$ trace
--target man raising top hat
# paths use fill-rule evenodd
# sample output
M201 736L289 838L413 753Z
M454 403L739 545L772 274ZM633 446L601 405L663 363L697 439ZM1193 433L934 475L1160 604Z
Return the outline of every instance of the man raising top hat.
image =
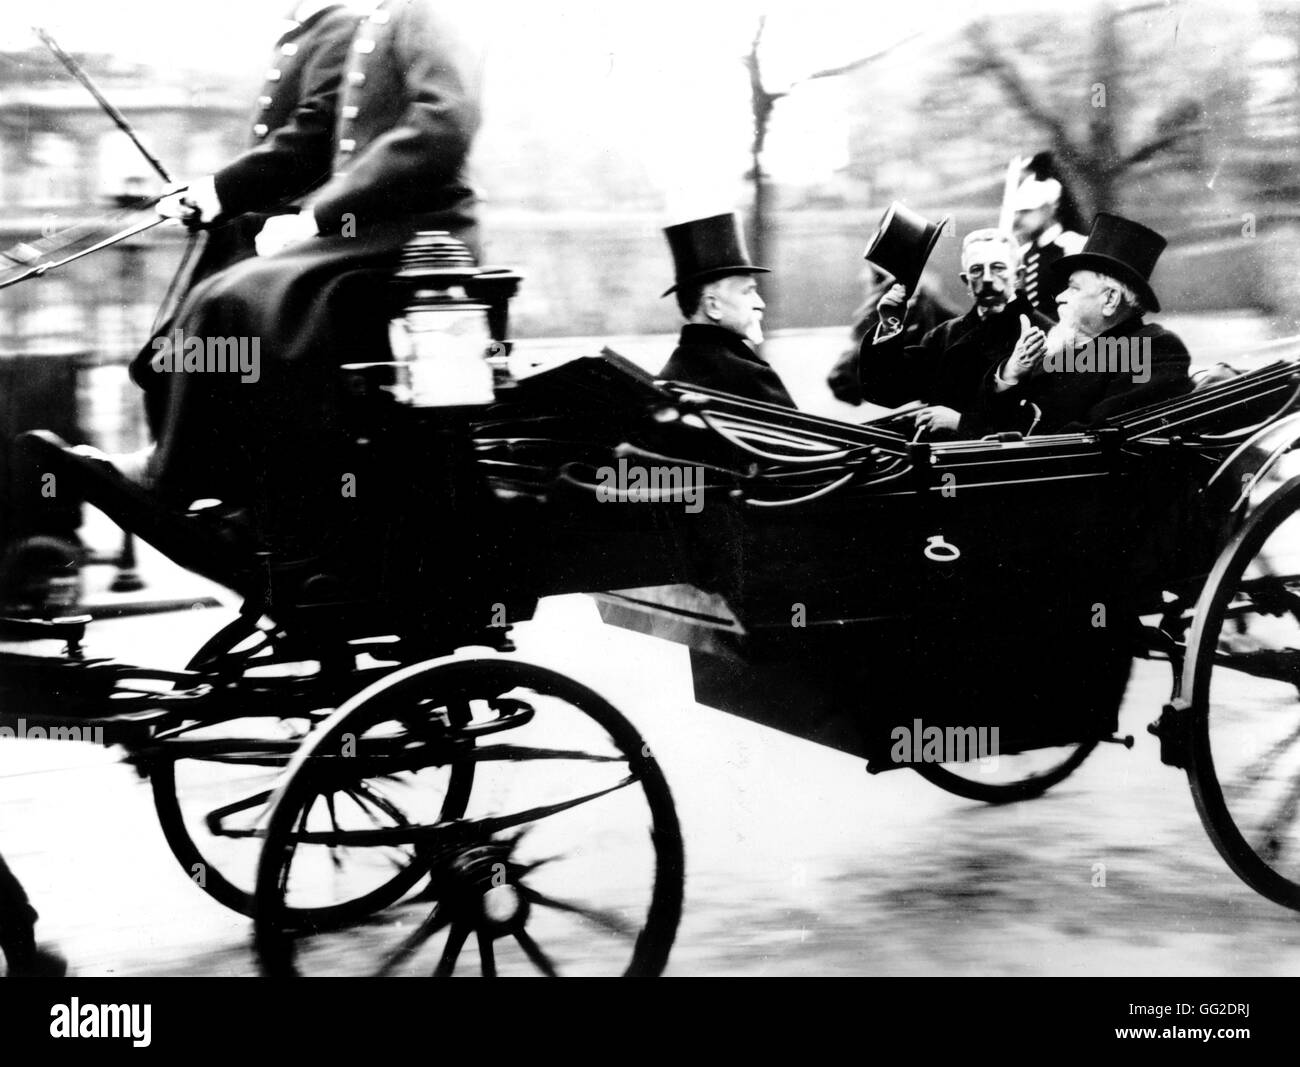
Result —
M694 220L664 229L674 261L676 281L662 296L674 294L686 322L678 346L657 377L732 393L753 400L791 407L796 406L775 371L758 356L750 344L761 344L763 303L754 275L770 271L751 263L735 213Z
M862 395L870 402L891 407L920 399L926 406L913 414L914 426L934 439L980 437L993 431L976 405L980 387L990 368L1004 360L1014 349L1023 317L1042 329L1051 328L1052 320L1038 314L1017 291L1018 269L1017 244L1012 234L996 229L979 229L966 234L961 247L962 280L972 298L969 310L930 329L917 343L908 342L904 326L907 296L905 285L896 285L886 292L877 307L878 328L863 338L858 365Z
M1096 427L1112 416L1189 391L1189 355L1179 337L1156 324L1143 322L1144 312L1161 310L1149 278L1167 241L1155 231L1117 215L1098 213L1082 252L1061 258L1048 276L1061 291L1057 298L1061 322L1046 333L1022 317L1020 337L1010 357L987 373L976 402L982 418L998 430L1045 433L1074 432Z

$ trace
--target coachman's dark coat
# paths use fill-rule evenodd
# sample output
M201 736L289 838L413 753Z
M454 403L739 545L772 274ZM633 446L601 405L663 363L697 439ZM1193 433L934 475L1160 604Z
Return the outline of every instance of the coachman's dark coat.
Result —
M228 265L254 254L253 240L267 215L300 199L330 179L338 98L359 16L342 5L330 3L301 20L280 36L252 117L249 150L214 174L216 191L224 211L209 231L208 244L192 279L195 283Z
M776 372L757 355L740 335L731 330L716 325L688 323L683 327L677 348L657 376L661 379L682 382L730 393L753 400L790 407L796 406Z
M986 413L977 409L982 384L992 369L1010 356L1020 335L1020 316L1027 316L1032 324L1046 331L1054 324L1033 309L1019 296L1000 312L980 317L974 305L966 314L943 323L926 334L919 345L904 345L903 334L874 345L874 331L863 338L859 366L862 394L867 401L892 408L918 399L928 404L948 407L961 413L956 437L977 438L994 431Z
M1126 339L1131 354L1145 341L1150 344L1149 381L1135 382L1130 361L1130 371L1048 370L1042 361L1011 388L999 393L994 390L995 368L990 369L980 386L976 407L980 417L996 430L1028 432L1043 434L1084 431L1096 427L1116 415L1191 391L1189 374L1190 358L1182 340L1156 323L1145 323L1139 315L1103 333L1099 339ZM1035 425L1035 406L1042 414Z
M332 178L305 202L322 234L273 256L249 259L209 279L192 294L177 319L186 336L258 338L262 370L257 384L241 384L237 374L173 374L167 421L155 465L158 491L179 501L206 495L228 500L250 497L278 510L311 512L310 498L338 498L343 448L341 363L388 359L387 326L393 307L389 281L404 243L419 229L446 229L476 247L474 199L465 175L467 154L480 121L479 94L481 59L430 0L386 0L363 22L353 43L339 108Z
M842 402L857 405L864 401L861 386L859 367L864 337L874 337L880 320L877 308L879 300L885 291L883 287L873 292L865 303L855 312L852 333L853 346L843 352L828 374L827 383L833 395ZM920 344L927 333L956 315L958 309L950 307L923 282L909 302L901 340L905 346Z
M269 215L303 197L330 178L337 116L337 99L360 16L339 4L328 4L297 21L279 37L251 121L249 150L214 174L215 188L223 210L207 231L201 251L170 308L165 309L157 336L166 336L174 326L173 313L195 286L223 269L255 255L255 239ZM156 351L151 340L132 363L131 377L146 393L146 408L155 436L162 431L168 381L154 373L149 363Z

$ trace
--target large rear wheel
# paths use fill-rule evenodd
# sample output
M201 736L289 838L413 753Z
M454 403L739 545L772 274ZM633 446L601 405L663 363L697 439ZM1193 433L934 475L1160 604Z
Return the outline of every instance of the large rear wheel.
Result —
M1208 834L1231 868L1253 888L1276 903L1300 910L1300 515L1300 478L1294 478L1261 504L1225 549L1211 573L1197 607L1181 686L1190 706L1189 782Z

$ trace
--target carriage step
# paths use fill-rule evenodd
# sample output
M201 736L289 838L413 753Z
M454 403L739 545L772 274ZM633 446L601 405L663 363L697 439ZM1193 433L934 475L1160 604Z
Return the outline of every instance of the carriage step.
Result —
M77 646L84 638L86 627L93 619L88 614L70 617L51 619L0 617L0 640L13 641L61 640Z

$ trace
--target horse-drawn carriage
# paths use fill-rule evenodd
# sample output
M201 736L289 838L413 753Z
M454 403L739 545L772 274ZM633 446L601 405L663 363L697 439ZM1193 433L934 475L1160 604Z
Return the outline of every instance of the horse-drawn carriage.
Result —
M268 973L452 974L472 938L480 972L658 974L666 964L680 916L685 872L681 834L664 774L633 726L591 688L515 656L508 633L545 595L598 593L606 620L688 643L700 700L866 759L871 771L910 766L955 793L997 802L1033 796L1068 775L1100 741L1116 740L1117 712L1134 655L1169 659L1174 693L1155 726L1165 763L1187 769L1206 827L1232 868L1269 899L1299 908L1300 605L1293 530L1300 480L1280 482L1284 459L1300 436L1297 366L1281 363L1121 417L1095 433L943 443L913 442L886 426L845 424L652 378L609 352L509 382L498 373L493 403L445 405L439 390L460 374L433 330L395 358L343 369L351 397L341 431L354 448L356 484L312 554L286 557L226 508L174 511L97 461L68 453L51 434L24 439L35 462L179 563L219 581L243 597L244 610L175 672L86 658L83 620L27 619L0 622L0 712L33 723L99 725L151 779L165 837L193 880L222 903L253 917L261 960ZM488 316L500 355L512 279L443 260L405 271L407 306L477 308ZM992 730L997 746L915 760L897 750L896 728L924 721L947 738Z

